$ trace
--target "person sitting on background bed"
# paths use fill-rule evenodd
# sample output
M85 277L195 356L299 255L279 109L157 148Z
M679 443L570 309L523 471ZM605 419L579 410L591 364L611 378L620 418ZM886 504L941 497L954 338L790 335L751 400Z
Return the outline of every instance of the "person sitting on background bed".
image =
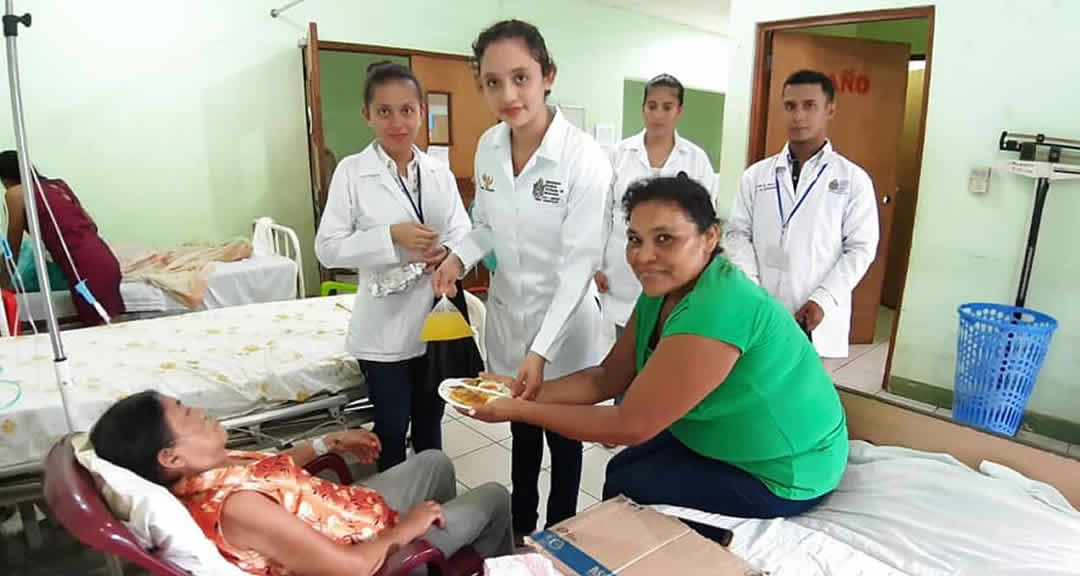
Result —
M200 527L225 558L247 572L266 575L363 575L376 573L389 552L422 536L448 557L468 544L484 557L513 553L508 490L491 482L456 498L456 481L452 464L442 451L429 450L368 480L364 485L343 486L311 476L301 467L327 451L353 454L367 464L378 458L381 447L378 437L362 428L336 432L277 454L226 451L226 430L201 410L183 405L180 401L149 390L126 397L109 408L93 427L89 438L98 456L168 488L184 503Z
M734 517L767 518L796 515L811 508L840 483L848 455L846 420L838 394L808 338L782 304L758 286L720 254L718 222L708 192L698 183L683 175L645 180L631 185L623 199L629 225L626 258L644 289L629 322L602 364L542 384L533 402L517 398L496 399L470 414L481 420L526 422L574 439L631 446L609 461L603 493L604 500L622 494L642 504L662 504L692 508ZM596 405L626 392L620 405ZM521 384L501 376L520 395Z
M120 293L121 271L116 257L99 234L96 225L65 181L44 177L35 170L40 187L35 197L42 243L71 285L69 289L81 322L90 327L104 322L92 306L75 292L75 279L81 275L93 295L111 317L125 313L125 306ZM11 149L0 153L0 181L4 185L8 221L7 238L13 254L19 256L25 232L29 232L26 221L24 184L21 177L17 153ZM6 272L0 273L4 286L12 286ZM61 235L70 255L70 261L61 242ZM51 209L52 218L46 209L45 200ZM75 273L72 262L80 274Z

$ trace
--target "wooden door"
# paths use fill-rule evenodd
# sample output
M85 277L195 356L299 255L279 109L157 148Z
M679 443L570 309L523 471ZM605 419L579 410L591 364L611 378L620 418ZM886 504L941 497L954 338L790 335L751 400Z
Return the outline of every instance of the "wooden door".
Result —
M919 152L921 148L924 93L925 87L925 70L909 71L904 124L899 164L898 193L894 201L894 214L882 300L883 305L894 309L898 309L903 289L914 226L917 188L920 166Z
M321 218L322 211L325 205L329 178L327 172L322 115L321 93L320 88L319 43L316 23L309 23L307 40L302 50L303 54L304 75L309 151L309 162L314 222L317 229ZM322 281L333 280L333 273L319 264L320 277Z
M475 190L473 177L474 159L478 140L484 132L498 121L489 111L481 95L475 74L467 59L449 55L413 54L410 59L411 68L428 93L436 92L449 94L450 135L449 154L450 167L456 178L463 203L468 208L474 200ZM466 288L477 289L486 287L489 283L488 272L482 265L478 265L463 281ZM425 121L417 143L423 150L428 148L427 121Z
M449 93L450 134L449 157L451 170L458 179L471 179L473 175L474 160L477 143L483 132L496 123L496 118L489 112L480 92L477 80L470 63L465 58L422 54L411 56L411 67L427 92ZM428 140L426 121L417 144L426 149ZM462 190L463 199L467 206L472 202L473 190Z
M818 36L788 32L775 32L772 41L766 137L767 154L774 154L782 149L787 137L781 94L785 78L799 69L818 69L833 78L836 90L836 113L829 126L829 137L835 150L867 171L873 182L878 201L880 236L876 259L854 292L850 343L861 344L873 342L889 250L888 246L893 216L893 198L897 188L898 159L904 116L910 46L906 44L837 37Z
M324 154L325 146L322 117L322 109L320 85L319 44L316 23L309 23L307 41L303 49L304 74L309 150L309 164L311 173L312 193L316 226L321 218L321 213L326 201L328 176L326 170Z

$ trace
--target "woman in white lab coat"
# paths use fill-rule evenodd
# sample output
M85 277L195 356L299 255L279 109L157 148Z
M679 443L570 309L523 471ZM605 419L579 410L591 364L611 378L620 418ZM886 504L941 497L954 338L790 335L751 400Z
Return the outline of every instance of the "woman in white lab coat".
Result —
M631 270L626 260L627 222L622 200L628 186L641 179L658 176L675 176L682 172L702 185L715 202L715 175L707 154L698 146L678 134L676 127L683 112L684 88L679 80L668 74L661 74L648 81L645 87L642 108L645 129L619 142L611 155L615 178L608 212L610 216L602 266L595 278L605 319L616 324L617 334L621 334L641 291L641 285Z
M358 269L359 285L346 344L347 350L360 360L374 405L375 419L374 431L383 445L377 467L383 471L405 460L407 430L411 419L413 450L441 449L441 422L444 404L431 387L425 386L423 371L426 344L419 339L423 323L433 304L432 284L422 277L441 263L448 252L444 245L461 240L471 228L454 180L447 164L420 151L414 143L424 116L422 87L409 68L383 61L368 68L364 114L377 139L361 152L341 160L333 175L325 209L316 237L316 255L325 267Z
M490 110L502 121L483 134L477 148L474 173L477 183L474 230L462 241L449 244L452 252L435 274L436 293L453 293L455 280L493 249L499 265L489 295L485 337L490 371L515 376L531 398L545 378L567 374L601 362L606 351L601 339L602 322L591 280L601 261L605 210L612 174L609 160L594 140L568 122L559 110L545 104L557 70L536 27L514 20L500 22L482 32L473 46L482 91ZM519 538L534 531L538 518L538 482L543 451L543 432L539 427L515 423L512 467L514 528ZM575 515L582 460L582 444L547 431L547 440L552 456L551 488L546 526Z

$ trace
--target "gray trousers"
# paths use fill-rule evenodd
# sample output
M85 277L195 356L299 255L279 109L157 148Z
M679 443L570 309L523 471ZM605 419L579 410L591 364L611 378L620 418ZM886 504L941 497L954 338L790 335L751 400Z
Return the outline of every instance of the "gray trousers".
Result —
M496 483L487 483L462 495L457 495L457 483L452 462L443 452L429 449L392 468L363 481L363 484L379 492L391 507L404 516L414 506L425 501L432 500L442 504L446 522L446 530L433 527L423 537L440 550L448 558L465 546L471 546L484 558L513 554L513 546L510 509L510 494L505 487Z

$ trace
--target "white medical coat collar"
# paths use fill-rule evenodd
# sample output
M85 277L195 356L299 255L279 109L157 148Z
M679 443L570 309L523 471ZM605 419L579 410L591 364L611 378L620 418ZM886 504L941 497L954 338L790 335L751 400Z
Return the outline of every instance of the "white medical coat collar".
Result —
M643 129L632 138L628 143L627 148L633 150L646 150L645 139L647 131ZM681 138L677 130L674 133L675 145L673 152L677 151L682 154L690 153L689 147L686 140Z
M636 134L628 144L627 149L637 151L642 164L647 168L652 169L647 153L647 148L645 142L645 138L647 131L644 129ZM681 138L676 130L674 133L675 145L671 153L672 155L677 153L681 155L685 155L690 153L690 149L687 141ZM666 165L670 159L670 154L664 163Z
M561 160L565 144L569 122L565 118L559 108L555 106L548 109L554 111L554 116L546 131L539 147L535 153L536 156L541 157L556 163ZM506 149L509 156L511 134L509 125L503 122L498 125L501 131L493 140L494 147L498 149Z
M822 148L813 156L803 163L803 167L815 165L825 158L833 153L831 142L828 138ZM790 161L790 144L786 142L784 147L778 155L776 163L776 170L784 169L786 171L790 172L791 168Z
M398 169L395 161L381 146L377 141L373 141L372 146L375 150L378 157L385 167L394 174L399 174ZM406 167L407 173L411 173L419 163L420 155L418 147L413 144L413 155Z
M358 176L369 176L386 174L388 166L386 161L394 162L380 150L378 148L377 141L374 141L359 153L359 162L356 168ZM435 167L419 149L416 145L412 145L414 157L410 162L410 168L414 162L419 164L423 171L428 172L434 172ZM391 173L396 174L396 167Z

